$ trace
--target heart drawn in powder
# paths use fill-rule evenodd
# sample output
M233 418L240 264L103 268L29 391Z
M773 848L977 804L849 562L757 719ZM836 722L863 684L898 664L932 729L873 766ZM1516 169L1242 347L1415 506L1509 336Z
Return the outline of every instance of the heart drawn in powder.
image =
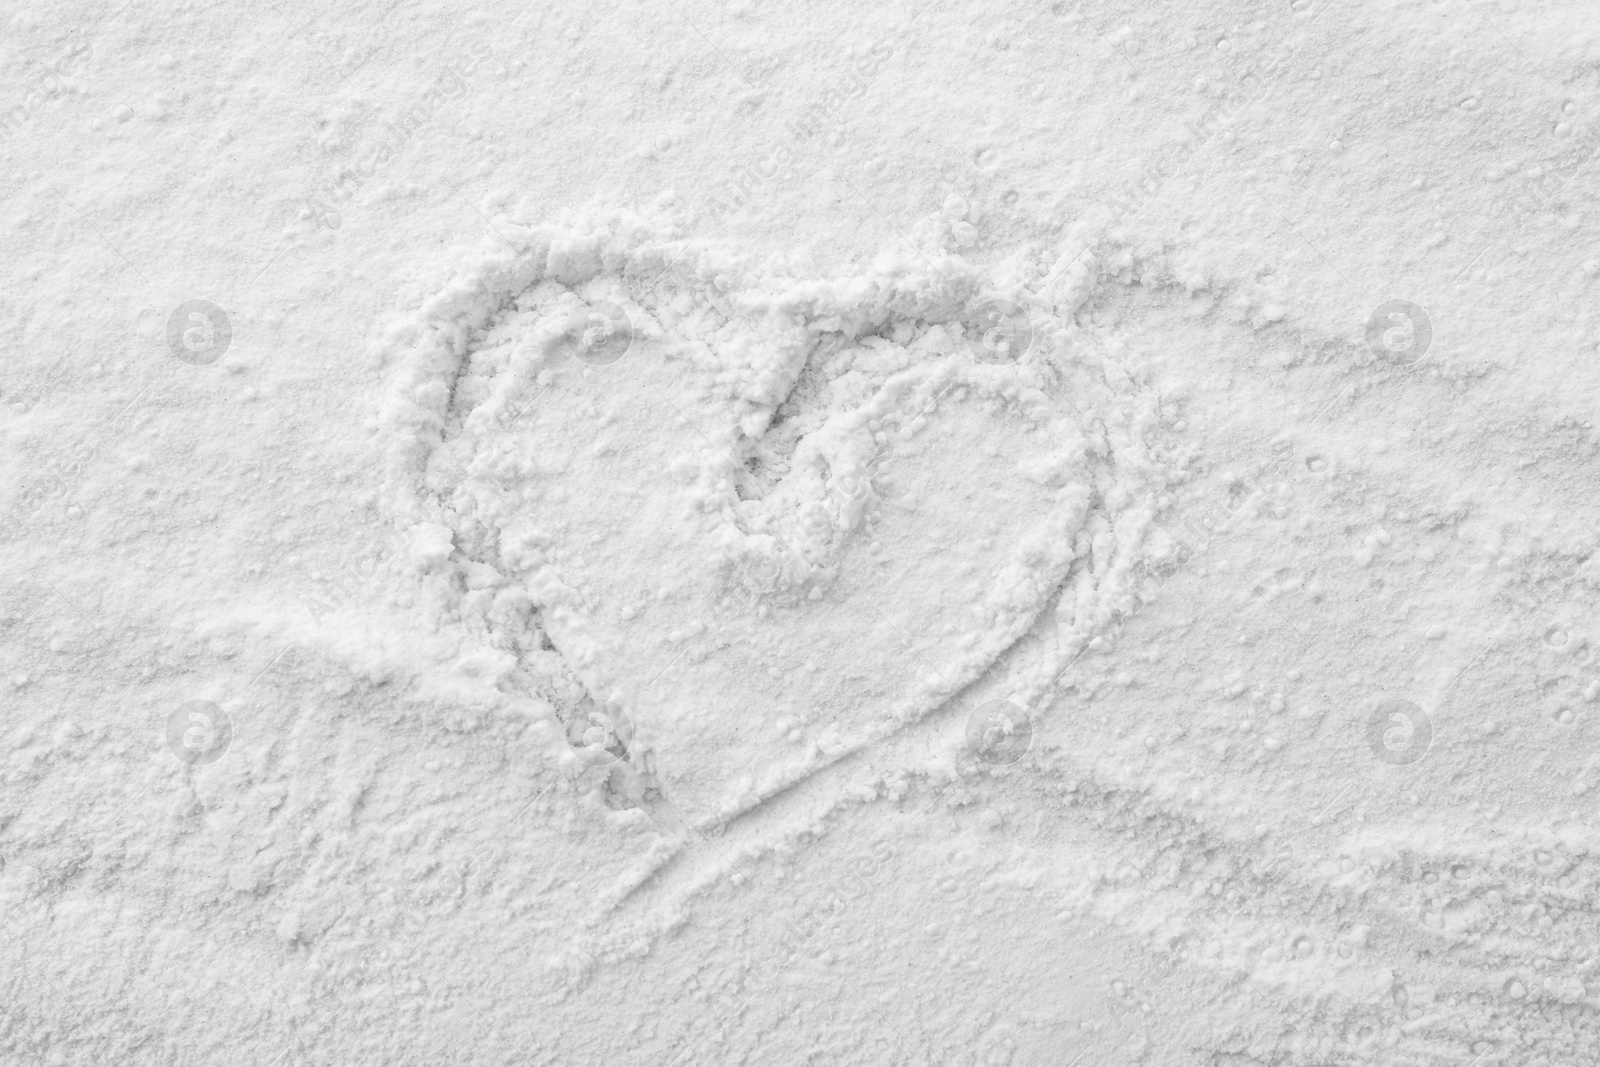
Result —
M983 276L959 259L881 261L866 275L821 280L760 269L715 246L665 238L639 220L619 215L580 229L515 229L510 250L491 254L385 342L403 353L384 417L394 435L388 486L403 521L441 521L462 564L527 596L549 640L588 689L588 701L623 708L634 730L627 756L696 822L724 822L846 754L903 729L958 696L1030 629L1068 573L1092 499L1094 443L1073 406L1053 396L1047 332L1016 360L975 359L962 326L985 297Z

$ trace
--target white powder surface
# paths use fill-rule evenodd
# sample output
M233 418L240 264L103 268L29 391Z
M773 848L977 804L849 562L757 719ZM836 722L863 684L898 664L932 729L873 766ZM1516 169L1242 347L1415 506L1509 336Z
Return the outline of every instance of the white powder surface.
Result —
M0 338L0 1063L169 1065L730 1064L1580 1067L1600 1062L1600 503L1600 19L1579 0L1217 3L496 5L323 8L293 0L256 6L39 6L5 12L0 71Z

